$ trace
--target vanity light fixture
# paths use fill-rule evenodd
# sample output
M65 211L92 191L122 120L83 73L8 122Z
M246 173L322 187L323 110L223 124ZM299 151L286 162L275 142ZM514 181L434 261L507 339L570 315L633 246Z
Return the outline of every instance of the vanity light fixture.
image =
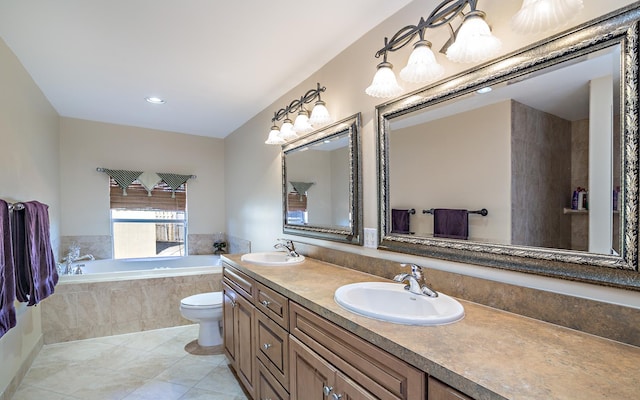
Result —
M399 30L391 39L385 38L385 46L375 54L376 58L383 57L383 62L379 64L371 85L364 91L369 95L375 97L393 97L401 93L402 89L397 82L391 65L387 60L387 53L397 51L413 41L416 36L419 38L415 43L407 65L400 71L400 77L405 81L413 83L430 83L441 77L444 73L444 69L437 61L435 55L431 49L432 43L425 39L425 33L428 28L435 28L445 25L449 27L451 37L440 51L445 53L450 61L461 63L475 63L487 60L497 55L501 47L501 41L492 34L489 26L485 20L485 13L477 9L477 0L445 0L438 5L426 19L421 17L417 25L409 25ZM456 18L461 20L457 28L453 28L452 23Z
M579 13L583 7L583 0L524 0L521 9L512 17L511 24L512 30L518 33L525 34L529 34L543 32L547 30L565 25Z
M325 92L326 88L317 83L317 88L309 90L301 97L292 101L289 105L276 111L272 120L273 124L265 144L272 144L281 145L293 139L297 138L299 133L308 133L315 129L332 121L331 117L324 102L321 98L321 92ZM315 101L314 107L310 116L308 111L305 107L305 104L309 104ZM294 123L289 118L289 113L298 113ZM277 122L283 120L282 126L278 129Z
M158 97L152 96L148 96L150 97L145 97L145 100L150 103L153 104L164 104L167 102L163 99Z

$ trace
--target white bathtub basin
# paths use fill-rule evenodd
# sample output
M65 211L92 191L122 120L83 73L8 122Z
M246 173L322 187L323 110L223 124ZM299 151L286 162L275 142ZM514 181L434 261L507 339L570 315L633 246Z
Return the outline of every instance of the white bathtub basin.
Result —
M342 286L337 289L334 296L336 302L345 309L358 314L385 321L409 325L439 325L456 322L464 317L464 308L459 302L451 297L441 293L434 298L423 295L415 295L404 289L404 285L400 283L382 282L362 282Z
M283 252L260 252L258 253L251 253L245 254L241 256L241 261L252 263L257 265L268 266L285 266L294 265L302 263L305 259L305 257L301 255L297 257L292 257Z

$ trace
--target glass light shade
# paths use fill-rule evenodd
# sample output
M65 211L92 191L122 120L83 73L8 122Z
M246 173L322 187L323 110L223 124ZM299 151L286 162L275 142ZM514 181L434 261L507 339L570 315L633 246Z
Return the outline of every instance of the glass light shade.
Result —
M277 126L273 125L269 134L268 138L265 142L265 144L269 144L280 145L285 143L285 140L280 137L280 132Z
M400 71L400 76L404 81L414 83L423 83L432 82L441 77L444 73L444 68L437 62L434 54L431 48L431 43L425 40L421 40L415 43L414 48L409 58L407 65Z
M449 60L459 63L475 63L484 61L492 58L498 54L501 47L501 41L492 34L490 28L484 19L484 13L478 11L474 11L466 15L462 25L459 29L455 41L447 50L446 55Z
M308 112L302 108L298 114L293 125L293 130L297 133L305 133L310 132L314 129L309 120Z
M583 0L524 0L521 9L512 17L511 24L512 30L518 33L525 34L544 32L551 29L560 27L565 25L580 12L583 6Z
M310 123L315 126L318 127L332 122L332 119L327 108L326 107L324 101L318 100L315 104L310 117Z
M297 138L298 136L295 132L293 128L293 125L291 120L287 118L288 119L285 119L282 126L280 130L280 137L284 140L286 141Z
M398 84L390 63L386 62L383 62L378 65L377 71L370 86L366 88L365 93L373 97L385 98L399 95L404 90Z

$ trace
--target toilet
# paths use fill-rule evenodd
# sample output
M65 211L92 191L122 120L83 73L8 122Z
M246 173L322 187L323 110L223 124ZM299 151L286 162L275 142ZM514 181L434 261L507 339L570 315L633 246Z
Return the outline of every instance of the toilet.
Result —
M185 298L181 300L180 309L181 315L185 318L191 321L199 324L199 329L198 344L205 347L216 346L222 344L221 332L222 328L221 324L223 313L223 297L222 292L210 292L193 295Z

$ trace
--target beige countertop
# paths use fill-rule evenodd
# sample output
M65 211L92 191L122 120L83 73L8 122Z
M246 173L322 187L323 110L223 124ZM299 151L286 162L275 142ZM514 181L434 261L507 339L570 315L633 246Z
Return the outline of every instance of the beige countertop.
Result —
M255 279L320 315L476 399L633 399L640 398L640 348L458 299L465 308L465 316L460 322L438 326L410 326L379 321L352 313L339 306L333 299L335 290L345 284L364 281L389 281L383 278L308 258L301 264L286 267L260 266L240 261L241 255L225 255L222 259Z

